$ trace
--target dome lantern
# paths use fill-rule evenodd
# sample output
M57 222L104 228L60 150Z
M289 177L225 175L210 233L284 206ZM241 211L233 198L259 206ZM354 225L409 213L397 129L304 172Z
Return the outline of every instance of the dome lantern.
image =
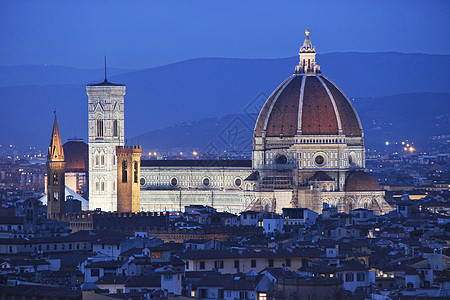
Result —
M295 68L295 74L314 73L320 73L320 66L316 65L315 58L316 53L315 48L312 44L309 37L310 33L308 26L305 32L306 36L302 46L300 47L299 54L299 64Z

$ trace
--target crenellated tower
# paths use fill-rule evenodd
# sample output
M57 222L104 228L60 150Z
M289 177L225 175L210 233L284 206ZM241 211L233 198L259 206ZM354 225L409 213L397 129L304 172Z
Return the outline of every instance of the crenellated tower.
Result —
M141 146L126 146L122 147L118 146L116 149L118 170L117 171L117 212L131 212L136 213L140 211L140 161L142 153Z
M88 116L89 146L89 209L92 210L99 208L103 211L117 211L117 173L116 146L124 146L124 97L126 89L125 85L112 83L107 80L105 71L105 80L100 83L87 85L86 89L88 97Z
M46 167L47 165L47 219L58 219L61 215L65 213L64 207L65 201L65 161L63 147L61 140L57 123L56 113L55 113L53 129L48 153Z

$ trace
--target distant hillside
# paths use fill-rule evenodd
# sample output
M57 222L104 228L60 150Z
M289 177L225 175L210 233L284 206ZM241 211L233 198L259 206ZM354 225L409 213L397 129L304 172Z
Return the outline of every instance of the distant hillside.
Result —
M385 97L357 98L353 102L363 124L366 146L380 148L386 141L399 142L407 139L421 145L432 135L443 134L450 134L450 94L423 93L405 94ZM244 114L230 115L219 118L213 118L192 122L180 123L163 129L151 131L145 134L129 139L129 143L143 144L144 152L165 150L166 151L177 148L181 150L190 149L196 149L202 151L209 151L212 145L219 149L230 149L229 145L234 145L236 150L251 150L251 145L254 123ZM236 125L239 133L239 138L232 143L233 139L228 136L229 131L236 133Z
M232 59L210 58L195 59L159 67L124 73L127 70L110 70L110 81L127 84L125 111L126 137L140 136L140 135L181 122L243 114L249 106L254 109L287 77L292 73L298 57L281 59ZM47 67L22 66L18 67L0 67L0 99L3 108L0 112L0 126L9 130L1 130L0 143L9 143L21 146L36 145L42 148L47 147L52 121L53 110L57 108L63 139L76 135L85 139L87 135L87 97L85 91L85 84L102 80L103 70L85 70L51 66ZM324 74L334 81L350 98L380 96L407 93L450 93L449 79L450 55L436 55L389 53L331 53L317 56L317 60ZM389 105L383 108L389 110ZM380 111L384 116L386 111Z
M66 84L78 84L82 85L87 83L96 82L104 79L104 69L82 69L63 66L47 65L22 65L20 66L0 66L0 87L31 85L43 85ZM112 76L129 72L132 70L112 68L108 68L108 76Z

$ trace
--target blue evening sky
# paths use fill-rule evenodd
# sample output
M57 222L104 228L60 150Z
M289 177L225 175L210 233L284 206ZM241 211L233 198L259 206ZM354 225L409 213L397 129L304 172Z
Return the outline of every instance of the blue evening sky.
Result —
M434 54L450 54L450 1L382 1L335 1L241 1L83 1L12 1L2 0L0 4L0 65L48 64L87 68L97 68L103 65L103 56L107 55L111 67L136 69L155 66L192 58L204 57L275 58L295 56L304 38L305 26L309 25L312 41L319 53L356 51L365 52L395 51L408 53L415 52Z

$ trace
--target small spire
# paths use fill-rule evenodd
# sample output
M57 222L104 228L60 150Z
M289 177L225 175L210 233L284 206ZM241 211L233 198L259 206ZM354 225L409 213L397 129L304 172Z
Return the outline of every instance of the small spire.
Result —
M64 161L64 153L62 144L59 132L58 123L57 125L56 108L54 111L54 123L53 127L51 140L49 148L47 160L50 161Z
M107 82L107 66L106 68L107 65L106 60L106 56L104 56L104 65L105 79L104 81Z
M306 36L309 36L310 33L308 25L305 31Z

